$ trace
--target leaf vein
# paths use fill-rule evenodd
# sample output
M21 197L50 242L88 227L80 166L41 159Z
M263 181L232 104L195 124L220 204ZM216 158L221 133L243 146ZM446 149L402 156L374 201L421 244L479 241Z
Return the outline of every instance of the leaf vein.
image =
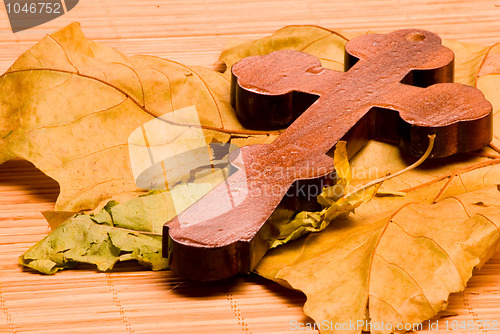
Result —
M171 110L173 112L175 110L173 102L172 90L172 86L170 78L164 72L153 67L149 67L153 70L158 72L165 77L168 83L168 87L169 87L168 91L170 100Z
M206 81L202 78L200 74L199 74L194 70L190 67L178 62L172 60L168 60L158 57L153 56L153 57L165 62L173 63L190 71L196 75L203 84L208 92L214 103L216 107L219 117L221 124L221 130L225 130L224 125L222 119L222 115L219 104L217 102L214 95Z
M63 81L63 82L51 87L49 87L37 93L32 96L34 99L34 97L45 93L46 92L56 88L60 87L70 81L72 77L72 75L69 75L68 78Z
M315 43L316 43L322 40L332 36L333 35L333 31L332 33L330 30L329 35L326 35L313 41L312 41L304 46L304 47L299 50L299 51L303 51L307 48L314 44Z
M395 267L399 269L411 279L416 285L422 293L422 295L425 299L428 304L433 311L433 312L437 312L432 305L425 294L425 291L424 293L423 289L415 278L405 269L399 265L395 263L393 263L389 261L380 255L378 254L375 255L377 256L388 264Z
M446 255L456 271L461 280L463 285L465 285L465 283L456 264L454 262L450 254L440 245L433 239L429 237L421 235L419 236L415 236L406 231L402 226L397 223L393 221L390 222L395 225L401 229L401 231L408 235L410 237L416 239L426 239L430 241L440 249Z
M30 48L27 52L36 60L37 60L41 68L43 66L42 62L39 58L35 56L31 49Z
M466 61L461 64L462 66L463 68L465 64L466 65L467 65L473 62L482 57L485 57L486 55L487 54L483 54L484 50L480 52L477 56L470 58Z
M467 191L468 193L468 190L461 175L458 175L458 177L466 193Z
M49 34L50 35L47 35L50 39L56 43L64 54L68 62L77 72L78 73L80 73L79 69L76 67L70 59L69 55L68 54L61 44Z
M145 109L146 108L145 101L145 97L144 88L141 79L139 75L131 66L118 62L113 62L114 64L121 65L128 68L134 73L137 78L138 79L141 90L142 96L142 101L143 101L142 105Z
M111 146L106 147L100 150L94 151L88 154L80 156L74 157L68 160L68 162L70 162L84 158L91 156L95 154L101 153L106 151L109 150L115 149L123 146L127 146L129 144L125 143L121 143L123 144L119 144Z
M118 181L134 181L135 183L135 180L127 178L115 178L107 180L95 184L91 187L86 189L84 189L75 196L74 197L74 201L75 201L82 195L92 190L97 187L101 186L107 183Z
M495 168L492 166L490 166L490 167L482 177L482 181L485 188L487 186L486 184L486 180L485 180L487 175Z
M401 324L403 322L403 318L401 314L390 304L386 301L382 299L379 297L372 295L370 295L370 298L374 298L385 304L389 307L398 315L401 320L400 319Z
M73 124L83 119L88 117L97 115L97 114L105 112L117 107L124 103L124 102L128 100L128 97L125 97L125 99L114 105L94 112L87 114L75 119L70 122L63 124L58 124L43 126L27 131L26 134L30 134L30 133L38 130L50 128L54 128L66 126Z
M476 214L484 218L490 223L494 226L495 226L497 230L497 234L500 236L500 225L498 225L492 220L488 217L481 213L478 213Z
M486 60L488 57L492 49L496 46L500 44L500 43L497 43L490 46L485 53L484 57L482 60L482 61L477 70L474 82L474 87L477 87L477 82L479 77L479 73L480 73L484 65Z
M157 119L159 116L150 111L140 104L137 100L132 97L122 89L110 83L98 78L90 76L85 74L72 72L67 70L57 69L43 68L35 69L25 69L10 71L6 72L4 75L20 73L27 72L44 71L48 71L64 73L68 73L99 82L112 88L116 90L128 98L143 111L147 114ZM226 133L231 134L254 135L264 135L279 134L281 131L265 131L243 130L230 130L213 126L201 125L201 128L218 132ZM194 127L194 125L175 122L170 121L162 119L164 122L175 125L182 126L190 127Z

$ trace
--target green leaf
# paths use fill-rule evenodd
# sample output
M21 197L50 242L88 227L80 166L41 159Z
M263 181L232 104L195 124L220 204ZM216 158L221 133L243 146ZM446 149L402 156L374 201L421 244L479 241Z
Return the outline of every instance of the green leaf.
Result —
M77 215L61 225L32 247L24 254L19 259L20 264L46 274L53 274L60 270L68 268L73 268L79 263L87 263L96 265L98 270L105 271L112 269L116 262L121 261L134 260L155 270L160 270L168 268L167 259L163 258L161 249L162 243L161 235L150 235L128 230L120 229L108 226L111 220L111 216L107 216L104 208L98 215L92 217L87 215Z
M177 214L172 205L172 195L185 200L184 207L188 207L211 189L204 184L181 184L168 191L158 191L120 204L112 200L96 214L78 214L68 220L57 227L47 236L32 247L20 257L20 264L31 268L45 274L53 274L57 271L74 267L79 263L95 264L98 270L104 271L111 270L116 262L135 260L142 264L155 270L168 269L167 259L162 258L162 231L163 225Z

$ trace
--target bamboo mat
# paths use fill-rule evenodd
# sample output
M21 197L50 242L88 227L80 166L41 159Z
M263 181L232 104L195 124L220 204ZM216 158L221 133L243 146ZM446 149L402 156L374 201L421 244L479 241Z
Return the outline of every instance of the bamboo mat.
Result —
M25 161L10 161L0 166L0 333L291 333L291 322L312 322L301 312L305 298L301 293L287 290L271 282L252 276L221 283L201 285L183 282L168 272L151 272L135 265L120 265L112 273L98 273L93 268L83 266L78 270L62 272L54 276L43 276L24 270L17 265L18 256L50 231L40 212L52 209L59 190L57 184ZM82 0L71 12L41 26L14 34L10 31L4 6L0 6L0 72L4 72L18 56L44 36L74 21L79 21L88 38L105 43L127 54L149 54L168 58L188 64L212 65L222 49L239 41L262 37L285 25L296 24L311 24L353 32L377 31L385 32L404 27L419 27L434 31L443 37L490 44L500 42L500 1L417 1L397 0L322 1L318 0L248 1L240 3L222 0L155 1L147 0ZM445 319L458 321L500 320L500 253L498 253L473 277L464 293L451 295L449 311L455 315ZM483 329L474 332L499 332ZM317 333L313 330L300 333Z

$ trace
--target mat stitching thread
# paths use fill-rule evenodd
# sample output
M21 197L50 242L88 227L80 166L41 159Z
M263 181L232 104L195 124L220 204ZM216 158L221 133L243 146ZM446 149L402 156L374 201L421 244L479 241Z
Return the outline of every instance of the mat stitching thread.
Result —
M320 22L319 17L318 15L315 15L314 11L313 6L310 2L310 0L306 0L306 5L309 12L311 16L311 17L314 21L315 25L320 26Z
M487 330L483 327L482 323L479 319L479 317L470 305L470 304L467 298L466 297L464 292L462 292L462 294L464 305L470 314L473 318L475 322L476 322L483 333L487 333Z
M124 47L121 35L116 27L113 23L112 18L112 16L110 12L109 7L106 2L108 1L104 0L101 0L100 2L102 5L103 10L104 8L104 13L103 17L107 17L107 21L113 32L114 38L119 41L118 42L118 47L120 52L124 52Z
M0 308L6 317L6 318L10 332L11 334L15 334L16 332L16 330L14 324L13 324L11 315L6 305L3 293L1 287L1 283L0 285Z
M209 6L206 1L207 0L203 0L203 3L205 11L204 11L208 18L209 22L211 25L217 40L219 49L225 49L224 44L221 38L221 35L211 10L210 10Z
M226 295L235 316L238 321L238 324L242 326L242 332L245 333L250 333L248 325L245 321L244 317L242 315L241 311L238 306L236 301L231 293L227 293Z
M131 334L135 334L135 332L132 328L127 316L126 317L125 311L118 297L118 294L115 288L113 280L111 274L107 273L106 276L107 280L107 284L110 289L111 293L112 291L113 300L115 304L119 310L122 320L126 327L127 331Z

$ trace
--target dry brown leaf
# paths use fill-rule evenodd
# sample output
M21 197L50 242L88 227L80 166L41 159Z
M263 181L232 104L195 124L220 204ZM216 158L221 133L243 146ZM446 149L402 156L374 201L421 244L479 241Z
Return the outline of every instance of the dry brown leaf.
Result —
M500 154L500 44L496 44L490 48L488 53L478 74L476 81L477 87L484 93L486 98L494 105L494 138L491 146Z
M312 235L269 253L256 269L259 274L304 292L308 298L305 308L306 314L312 317L320 327L324 320L329 324L364 319L366 306L372 323L388 322L419 322L432 317L444 307L449 293L463 290L473 268L491 255L498 232L488 219L498 221L499 208L491 203L498 203L499 195L496 185L500 183L500 155L490 148L482 151L458 155L449 158L428 161L418 168L384 183L382 187L383 192L392 193L404 191L407 196L386 196L377 198L357 209L355 214L337 221L325 231L318 235ZM392 265L380 266L382 259L377 255L377 263L369 256L378 253L377 241L387 240L382 232L386 226L395 226L394 220L407 231L411 228L427 226L420 235L428 237L430 232L439 234L439 244L470 241L472 246L483 247L473 258L465 253L455 255L464 262L458 265L462 273L460 282L452 275L442 275L437 282L432 276L440 267L439 262L432 262L434 255L410 244L405 246L404 240L411 241L402 230L392 236L396 244L389 248L383 258L401 253L407 255L399 259L400 265L409 261L420 267L419 278L418 284L434 286L429 296L421 293L431 300L429 304L414 302L415 291L405 290L411 285L405 277L390 271ZM482 73L476 82L495 107L495 136L499 136L498 119L500 104L497 80L499 76L485 71L484 66L499 71L491 57L497 57L496 49L446 40L444 44L456 52L456 81L466 84L475 84L477 72ZM353 185L365 183L402 169L412 162L412 158L401 155L399 148L390 144L372 141L352 160ZM457 201L442 198L458 195L467 199L468 215ZM394 299L398 294L387 289L387 284L400 291L411 291L399 299ZM474 216L472 211L481 207L485 216ZM478 238L469 240L468 229L477 233ZM457 223L453 236L444 230ZM372 279L375 289L370 292L367 285ZM321 332L336 332L331 326ZM430 204L438 199L442 201L434 205ZM477 205L487 201L489 206ZM393 220L380 218L394 216ZM438 225L438 221L450 223ZM426 278L421 275L432 275Z
M222 66L224 76L231 79L231 66L241 59L249 56L258 55L264 55L279 50L293 50L306 52L315 56L321 60L322 66L335 70L343 71L344 46L348 40L343 34L316 26L288 26L279 30L272 35L255 41L251 41L223 51L219 59L218 66Z
M370 219L362 220L357 216L342 217L320 234L312 234L307 238L273 251L259 265L257 272L271 279L284 281L293 288L303 291L308 297L304 311L313 318L324 333L361 333L361 327L343 331L334 329L334 325L364 321L366 305L373 328L383 323L390 324L395 329L400 324L419 323L432 317L446 307L449 293L463 290L474 269L492 255L499 237L500 215L500 193L495 186L444 200L437 204L414 203L406 205L392 215L381 219L376 214ZM473 203L478 198L489 198L491 206L479 206ZM391 333L391 330L372 330L372 333Z
M207 142L228 142L232 135L240 136L240 145L271 140L276 133L269 134L242 129L229 102L229 81L221 74L203 67L187 66L168 60L147 56L127 57L106 46L86 40L78 24L75 23L43 39L20 57L0 79L0 163L18 157L32 162L41 170L60 184L61 192L56 204L56 210L75 211L94 208L98 203L116 194L128 192L138 193L130 168L127 144L128 137L133 130L150 120L171 111L192 105L196 105Z

